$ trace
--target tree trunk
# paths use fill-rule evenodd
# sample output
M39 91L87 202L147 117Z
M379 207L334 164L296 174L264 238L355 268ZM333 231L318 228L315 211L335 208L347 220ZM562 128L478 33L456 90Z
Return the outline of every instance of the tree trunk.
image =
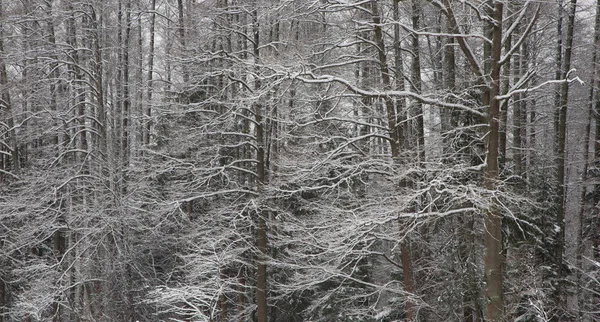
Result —
M372 14L372 18L374 25L375 40L377 44L377 49L381 75L381 80L385 90L391 90L391 82L390 73L387 62L385 46L381 24L381 18L378 11L377 0L371 2ZM391 150L392 156L396 161L400 156L399 146L400 148L402 142L399 142L399 133L396 115L396 113L393 102L388 96L384 98L387 114L388 129L391 141Z
M582 260L584 255L584 225L586 211L595 209L595 204L590 204L590 200L586 198L588 191L588 173L590 166L590 162L589 158L591 141L591 127L594 116L594 104L598 95L597 91L598 79L598 49L600 45L600 0L596 0L596 7L593 45L592 47L590 86L588 101L588 120L585 131L583 146L583 168L581 178L582 185L579 203L576 258L577 276L577 284L578 286L576 295L578 307L578 319L583 321L583 316L582 312L587 309L585 306L585 297L589 295L597 299L597 295L588 293L582 286L584 282L582 275L585 270Z
M500 106L499 135L499 166L500 172L505 167L507 155L507 137L508 115L509 99L502 101ZM503 70L504 74L503 77L501 93L506 94L510 90L511 62L510 56L506 62L505 62ZM513 3L509 1L507 5L507 13L509 17L505 24L510 26L513 20L512 15ZM512 33L506 36L505 44L505 52L508 52L512 46Z
M5 321L4 317L6 312L6 308L8 307L8 291L7 286L5 280L6 278L4 272L0 272L0 322L4 322ZM4 250L5 245L4 236L0 240L0 250ZM6 258L0 258L0 264L5 267Z
M560 80L562 76L563 64L563 13L564 9L563 0L558 0L558 12L557 31L556 40L557 38L556 49L556 57L555 55L556 64L555 79ZM557 108L554 113L554 130L555 136L554 141L554 147L557 152L558 150L558 144L559 140L558 136L559 130L559 126L560 110ZM555 92L554 98L556 107L560 107L561 91L561 85L557 85Z
M444 162L450 162L454 158L455 150L452 141L453 132L459 127L459 123L460 111L446 108L442 108L440 112L441 116L441 127L444 143L443 158ZM444 89L450 93L454 93L456 89L456 75L455 44L454 37L448 37L445 44L444 49L443 67ZM453 32L450 22L446 19L446 32L450 34ZM455 100L449 98L451 102Z
M394 61L395 65L394 68L394 75L396 84L395 88L400 91L405 91L405 85L402 54L400 36L400 25L396 23L394 26ZM404 139L403 126L401 126L403 119L403 113L405 113L406 107L406 102L405 98L397 98L395 102L395 126L396 136L400 145L403 144ZM393 17L394 21L400 21L399 8L398 4L400 0L392 0L393 8Z
M504 310L503 281L503 257L502 215L498 206L493 203L484 215L484 246L485 250L484 261L484 267L486 287L486 319L491 322L499 322L503 320ZM499 115L500 103L497 97L500 92L500 61L502 46L502 29L503 5L502 1L496 1L494 5L492 32L491 57L490 58L491 82L487 97L488 101L482 103L489 106L489 129L487 145L487 165L484 175L484 185L486 189L493 191L497 190L499 148L498 144L499 134Z
M260 209L257 209L257 245L259 252L257 260L257 289L256 293L257 305L257 322L268 322L268 301L267 278L267 267L266 263L268 251L267 230L266 223L263 214ZM264 186L266 177L265 168L264 134L263 111L262 103L254 103L255 129L257 152L256 150L257 162L256 168L257 176L257 188L260 195ZM252 16L253 48L254 61L256 65L257 70L260 59L259 43L260 45L260 33L257 8L251 11ZM261 80L257 77L255 81L254 90L259 91L261 87Z
M425 159L425 143L424 126L423 107L421 102L415 100L414 105L414 111L416 119L416 139L417 157L419 166L423 166ZM420 51L419 38L417 34L413 32L412 37L412 43L413 57L411 65L411 78L413 90L416 94L421 94L422 90L421 68L420 57ZM411 17L413 30L419 31L420 27L420 17L421 13L419 9L423 6L419 3L419 0L412 0L412 13Z
M152 124L152 114L153 83L154 70L155 42L156 4L156 0L152 0L151 4L150 23L149 37L150 36L149 46L147 80L147 105L145 113L146 122L144 134L144 144L147 145L150 143Z
M600 66L598 66L600 45L600 1L596 2L596 19L594 45L595 57L596 59L594 63L595 81L591 83L592 90L596 90L594 98L592 114L595 115L595 129L593 153L594 166L595 170L600 168L600 119L598 116L600 113L600 93L597 92L600 87ZM599 207L600 201L600 185L596 183L593 187L593 195L591 209L590 228L588 226L589 236L592 246L592 257L595 262L600 262L600 211ZM587 302L592 304L590 309L597 311L592 316L597 319L600 315L596 309L597 305L600 301L600 294L596 292L592 295L592 299ZM594 179L598 179L597 172Z
M557 180L556 191L557 199L556 203L558 207L556 221L557 230L555 239L556 241L555 257L556 273L556 281L554 299L558 313L552 317L552 321L562 321L565 317L563 316L565 307L565 289L564 280L567 274L564 262L565 234L565 196L566 198L565 184L566 142L567 138L566 133L567 109L569 89L569 85L566 81L561 84L560 96L558 134ZM571 59L575 16L577 0L570 0L571 5L568 18L565 45L563 67L561 79L565 80L571 67Z
M135 88L136 92L135 107L135 119L133 119L134 127L132 137L136 136L135 139L130 140L136 144L132 144L131 150L137 156L141 156L141 147L144 143L144 128L143 121L145 113L144 110L144 59L143 54L144 50L143 37L143 30L141 14L144 9L142 7L142 0L136 0L136 11L139 18L135 27L136 33L136 48L137 52L135 65L136 63Z
M131 106L130 81L129 77L130 71L130 67L129 54L130 50L131 28L132 24L131 17L131 0L126 0L125 11L125 36L120 46L123 54L122 69L123 72L121 81L123 90L122 107L121 116L122 114L122 133L118 133L121 138L121 146L122 158L120 167L123 167L122 171L123 175L129 164L130 150L130 120ZM123 188L125 188L125 181L123 184Z
M182 53L186 50L185 26L184 15L184 11L183 0L177 0L178 12L178 26L177 30L179 34L179 39L181 47ZM184 65L182 68L182 75L184 83L187 83L189 80L189 73Z

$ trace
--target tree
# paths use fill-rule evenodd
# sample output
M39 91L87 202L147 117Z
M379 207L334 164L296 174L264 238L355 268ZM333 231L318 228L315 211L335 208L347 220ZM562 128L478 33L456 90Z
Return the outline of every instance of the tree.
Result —
M557 169L557 200L558 210L556 220L557 229L556 244L556 251L555 255L557 275L555 300L555 304L559 311L564 310L564 280L567 274L564 262L565 234L565 216L566 212L565 197L565 171L566 149L566 134L567 108L569 89L569 82L562 82L560 92L558 127L558 146ZM571 68L571 62L573 43L574 24L577 0L571 0L567 24L567 28L564 53L564 59L562 63L561 79L566 79ZM564 314L560 312L553 317L553 321L558 321L563 319L562 314Z
M570 316L591 317L592 304L582 300L579 309L567 306L570 253L562 235L572 224L568 221L555 232L556 209L568 219L572 193L596 175L591 162L580 183L565 173L579 174L572 139L577 112L571 68L588 59L584 51L572 51L573 44L596 41L574 27L590 29L586 11L576 12L573 0L566 20L549 14L558 4L527 1L377 1L106 0L1 2L0 67L0 223L0 314L2 321L162 321L451 321L556 320ZM596 193L585 188L581 198L582 235L581 246L594 244L592 218ZM595 285L591 250L581 252L581 290ZM559 86L557 136L543 124L554 115L553 85ZM560 56L560 74L554 75L555 54ZM557 178L546 174L553 167L564 173ZM547 281L559 270L555 289ZM588 104L596 99L593 87Z

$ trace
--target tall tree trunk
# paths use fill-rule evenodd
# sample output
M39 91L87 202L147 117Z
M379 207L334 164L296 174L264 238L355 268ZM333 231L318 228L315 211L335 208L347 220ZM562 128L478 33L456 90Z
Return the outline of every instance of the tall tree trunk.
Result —
M562 76L563 64L563 22L564 0L558 0L557 6L558 8L557 33L556 37L557 41L556 46L555 62L556 64L555 79L560 80ZM559 137L558 139L559 127L560 110L557 108L554 114L554 130L555 136L554 141L554 147L556 151L558 151ZM560 106L561 92L561 85L557 85L554 98L556 107Z
M600 49L600 0L596 4L596 19L594 43L595 57L596 59L594 63L595 82L591 82L592 90L596 90L593 104L594 104L592 114L595 115L595 125L594 146L593 151L595 168L600 168L600 118L597 116L600 115L600 93L597 92L600 88L600 67L598 63L600 59L598 56ZM592 257L595 262L600 262L600 211L599 207L600 201L600 184L595 184L593 188L593 195L591 208L592 210L592 220L589 229L592 246ZM591 301L594 305L600 302L600 294L595 292ZM595 312L594 317L600 319L600 314Z
M391 90L391 81L390 72L387 63L386 53L381 22L381 18L378 9L377 0L373 0L371 3L372 14L372 18L374 25L375 40L378 48L377 49L381 75L381 80L385 90ZM388 129L391 141L391 150L392 156L396 161L400 155L400 150L401 142L399 142L399 132L397 128L400 126L397 122L396 111L392 99L386 96L384 100L386 108L387 114Z
M395 88L400 91L405 91L405 85L402 52L400 37L400 25L396 22L394 25L394 41L393 45L394 49L394 76L396 84ZM402 117L406 109L406 102L405 98L397 98L395 102L395 126L396 136L400 145L403 144L404 138L403 128L401 125L403 120ZM400 0L392 0L393 8L393 17L394 21L398 22L400 21L399 8L398 4Z
M503 3L495 0L493 13L492 38L490 64L490 87L487 95L483 96L488 99L482 103L488 105L489 123L489 129L487 145L487 165L484 175L484 187L490 191L497 190L499 146L499 115L500 103L497 97L500 92L500 61L502 46L502 31ZM486 319L491 322L499 322L503 320L504 310L503 277L503 256L502 215L498 206L493 203L484 215L484 246L485 250L484 261L484 268L486 287L485 293L487 298L486 309Z
M567 141L566 131L567 111L569 88L569 83L565 81L561 84L559 112L558 136L557 179L556 192L557 198L556 202L558 210L557 211L556 224L557 230L555 239L556 241L555 257L556 273L556 281L554 299L558 313L553 317L552 321L560 321L564 320L565 298L566 294L565 289L564 280L567 274L564 262L565 234L565 213L566 209L565 200L566 193L565 188L566 140ZM577 0L570 0L571 6L568 14L567 31L566 35L563 66L561 79L565 80L571 67L571 60L576 7Z
M519 122L519 134L521 143L520 160L520 172L516 173L526 182L528 170L527 165L527 153L525 149L528 145L528 125L527 118L529 106L528 102L529 102L527 93L519 93L520 107L520 113L518 114ZM521 78L526 74L529 60L529 47L528 42L524 41L520 49L518 74Z
M150 13L149 48L147 72L147 105L145 113L146 123L143 138L144 136L144 144L147 145L150 143L152 124L152 108L153 90L154 82L153 84L154 70L155 46L155 41L156 5L156 0L151 0L151 9Z
M257 322L268 322L268 301L267 278L267 267L266 263L268 251L267 240L267 229L264 215L260 209L257 209L257 245L259 252L257 260L257 289L256 293L257 305ZM260 194L266 182L265 163L264 136L263 109L262 103L254 103L255 129L257 152L256 150L257 160L256 170L257 176L257 187ZM260 59L260 52L259 48L260 40L260 31L258 19L258 12L256 8L251 11L252 17L253 47L253 51L255 67L259 76L258 67ZM254 91L259 91L261 87L261 80L257 76L254 86Z
M95 87L94 95L95 101L95 119L96 131L98 134L97 144L96 148L99 149L103 161L100 165L102 174L106 174L106 165L108 144L107 141L107 113L105 99L104 63L103 45L101 35L101 31L103 27L101 17L98 17L95 9L92 9L90 24L90 38L92 38L93 64L92 72L94 81L92 85Z
M6 312L6 308L8 308L8 292L7 285L5 281L6 278L4 272L1 272L0 275L0 322L4 322L6 320L4 319ZM0 239L0 250L3 250L5 246L5 236ZM6 258L0 258L0 263L5 267Z
M577 282L578 288L576 294L579 314L577 318L583 321L583 311L585 310L586 296L591 295L598 300L598 296L587 292L582 286L585 283L581 276L585 269L582 261L584 253L584 223L586 216L586 211L594 209L596 204L590 204L595 198L587 199L588 189L588 173L590 166L590 162L589 158L591 141L591 126L594 119L594 105L598 96L597 89L598 91L598 50L600 46L600 0L596 0L596 7L593 44L592 48L590 87L588 101L588 121L586 125L583 147L583 168L581 177L582 187L579 202L580 202L578 216L577 243L576 257L577 275Z
M459 126L460 111L446 108L442 108L440 112L441 116L441 127L444 143L443 158L444 162L451 162L452 159L455 152L452 141L452 134ZM450 93L454 93L456 89L456 77L455 42L454 37L447 37L444 49L443 67L444 89ZM446 32L452 35L453 31L450 22L446 18ZM450 102L454 101L451 97Z
M56 112L58 108L57 104L58 94L58 90L57 86L59 81L59 68L58 59L54 53L56 49L56 38L53 18L53 4L54 0L47 0L46 6L48 41L52 53L50 56L51 61L50 66L51 71L50 74L50 111ZM59 139L58 134L53 134L50 143L58 149ZM59 122L53 121L53 127L57 127Z
M122 86L123 90L122 107L121 116L122 114L122 133L119 133L121 140L122 160L120 160L123 173L129 164L130 150L130 124L131 102L131 91L129 75L130 73L130 63L129 59L130 45L132 21L131 20L131 0L126 0L125 9L125 36L122 43L120 45L123 55L122 68Z
M499 169L502 171L506 163L507 143L508 110L509 104L509 99L502 101L500 106L499 135ZM510 56L506 62L505 62L503 70L504 77L502 84L501 93L506 94L510 89L511 61ZM510 16L506 22L507 25L511 25L513 20L512 16L513 2L509 1L507 7L507 14ZM507 35L504 44L506 53L512 48L512 33Z
M185 24L184 15L184 11L183 0L177 0L178 10L178 27L177 29L182 52L186 50ZM189 80L189 73L186 67L182 65L182 75L184 83L187 83Z
M143 121L145 113L144 110L144 58L143 54L144 50L142 21L141 17L143 9L142 6L142 0L136 0L136 11L138 16L137 23L135 27L136 33L136 47L137 52L136 59L136 68L135 83L136 87L135 102L135 118L132 120L135 125L131 137L135 136L135 139L130 140L136 144L132 144L131 151L135 152L135 156L139 156L141 152L141 147L144 143L144 128Z
M527 111L523 111L524 99L520 93L518 93L513 95L514 102L513 105L513 148L514 174L520 177L523 173L523 155L522 151L524 146L523 142L522 129L527 123L523 124L522 114ZM521 75L522 54L520 54L514 59L513 68L513 72L514 82L516 83ZM518 35L519 28L517 26L516 35Z
M74 86L74 94L72 98L76 107L76 122L73 133L70 135L77 145L76 148L80 150L77 157L72 159L74 161L80 161L85 162L87 157L86 152L88 148L86 122L86 108L84 82L80 64L82 63L79 53L79 45L77 39L77 33L76 10L70 2L66 7L70 14L67 20L66 32L67 44L71 47L70 60L67 68ZM68 137L64 144L67 145L69 142ZM68 133L69 129L65 128L65 133Z
M424 126L423 107L421 102L415 100L414 105L414 111L416 119L416 141L417 155L419 166L422 166L425 161L425 143ZM422 90L421 68L420 57L420 47L418 34L414 33L412 35L412 44L413 58L411 64L411 79L413 90L416 94L421 94ZM411 17L413 30L418 31L420 28L420 17L421 13L420 9L423 5L417 0L412 0L412 13Z

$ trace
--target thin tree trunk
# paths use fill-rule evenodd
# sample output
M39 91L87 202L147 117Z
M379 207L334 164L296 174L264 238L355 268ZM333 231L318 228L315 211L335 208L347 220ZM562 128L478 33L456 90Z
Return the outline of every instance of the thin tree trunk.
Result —
M178 26L177 30L179 34L179 38L181 46L181 50L183 51L187 50L186 49L185 26L183 0L177 0L178 10ZM184 83L187 83L189 80L189 74L185 66L182 66L182 74Z
M513 105L513 152L514 174L520 177L523 173L523 146L522 127L527 125L522 123L523 105L523 99L521 93L517 93L513 95L514 102ZM516 83L521 75L520 76L521 68L521 55L519 54L515 59L513 65L513 72L514 82ZM517 36L519 29L517 26Z
M372 10L372 17L374 25L375 40L377 44L377 49L381 74L381 80L385 89L387 90L391 89L391 83L390 72L388 68L383 33L381 25L381 18L379 15L377 1L371 2ZM399 141L399 132L397 128L400 124L397 124L396 114L393 102L389 97L384 98L387 113L388 129L390 137L392 141L391 148L392 156L395 160L400 156L399 149L401 144Z
M396 22L394 25L394 64L395 62L394 74L396 85L396 89L401 91L405 90L405 84L403 68L403 62L400 38L400 25ZM405 98L397 98L395 102L396 106L394 111L395 115L395 125L396 137L400 145L403 144L404 138L402 123L403 113L405 113L406 107L406 102ZM398 22L400 21L399 8L398 4L400 0L392 0L393 6L393 19Z
M57 60L58 60L54 52L56 49L56 40L54 24L53 17L53 4L54 0L50 0L46 2L47 9L47 20L48 42L52 53L50 57L52 61L50 64L51 71L50 76L50 107L51 111L56 112L57 110L57 103L58 93L57 84L59 81L59 69ZM53 134L50 143L58 149L59 139L58 134ZM55 127L59 124L55 121L53 121L53 127Z
M242 313L244 312L246 305L246 280L245 276L246 272L246 267L242 266L239 270L237 275L238 287L238 292L237 311L239 318L239 322L243 322L248 321Z
M556 282L554 298L555 303L558 313L553 317L552 321L560 321L564 320L565 298L566 295L564 281L566 277L566 271L564 261L565 233L565 195L566 197L565 187L566 140L567 140L566 132L567 110L569 88L569 84L565 81L561 86L559 112L557 174L557 184L556 189L558 212L557 210L556 224L557 228L555 258L556 272ZM570 0L571 6L568 17L566 38L563 67L561 79L566 79L571 66L571 59L575 16L577 0Z
M502 215L498 206L492 204L484 216L484 246L485 250L484 261L484 268L486 287L485 293L487 298L486 309L486 319L491 322L499 322L503 320L504 313L503 270ZM487 167L484 174L484 187L492 192L497 189L499 146L499 115L500 103L497 97L500 92L500 61L502 46L502 29L503 5L502 1L496 1L494 6L492 32L491 54L490 58L491 82L487 97L488 101L482 102L489 107L489 129L487 147Z
M103 65L104 58L100 31L102 27L100 18L96 15L96 11L94 9L91 16L91 34L94 58L93 68L94 81L93 85L95 88L95 105L96 116L95 114L97 130L95 130L99 133L98 144L98 148L102 157L106 162L107 154L107 120L105 98L104 70ZM102 172L106 167L104 166Z
M6 283L4 274L0 275L0 322L4 322L5 321L4 317L6 312L6 308L8 307L8 291ZM1 250L5 247L4 243L4 237L0 237L0 250ZM6 259L2 258L1 260L0 258L0 263L4 266Z
M80 66L81 62L80 56L78 50L77 34L76 13L72 4L68 4L67 9L69 10L70 14L67 20L67 43L72 48L72 52L70 54L70 64L67 65L70 76L73 80L75 95L72 97L77 107L76 112L76 127L71 136L75 141L79 150L78 157L72 160L78 160L84 162L87 157L86 152L88 148L86 122L86 111L85 92L83 88L83 77ZM69 144L68 140L65 140L65 144ZM68 128L64 130L68 134Z
M150 21L150 29L149 34L150 38L149 45L148 66L147 79L147 97L146 120L146 124L144 134L144 144L149 145L151 137L152 121L152 110L153 88L154 84L153 82L155 50L155 38L156 8L156 0L152 0L151 6Z
M263 214L260 209L257 209L257 246L259 251L259 255L257 259L257 289L256 293L257 307L257 322L268 322L268 302L267 279L267 268L266 261L268 252L267 229L265 220ZM262 192L266 178L265 167L264 132L263 113L263 105L255 102L254 107L257 154L257 163L256 167L257 175L257 186L259 193ZM257 70L260 59L259 43L260 45L260 31L258 23L258 13L256 8L252 10L253 44L253 54ZM259 92L261 86L261 79L256 77L254 89Z
M451 136L453 131L457 129L459 123L460 111L452 109L443 108L440 112L442 119L441 129L444 140L444 145L443 158L444 162L449 162L453 158L453 154L456 152L452 145L452 140ZM444 53L443 64L444 68L443 72L444 82L444 89L452 94L456 89L456 75L455 44L454 37L448 37L444 49ZM446 29L450 35L453 31L448 20L446 20ZM454 101L451 98L450 101Z
M520 101L520 112L518 116L520 120L520 130L519 134L521 139L521 143L522 149L520 152L521 160L521 171L519 174L522 178L524 182L526 182L528 170L527 165L527 153L525 149L528 145L528 127L527 118L529 105L528 104L528 97L527 93L519 93ZM529 47L527 42L523 42L521 46L521 54L519 58L519 70L518 74L522 77L526 74L528 66L529 58Z
M423 107L421 102L415 100L414 105L414 111L416 118L416 139L417 155L419 166L423 166L425 159L425 143L424 126ZM411 65L411 78L413 90L416 94L421 94L422 90L421 68L420 63L420 47L418 35L413 33L412 38L412 43L413 57ZM421 13L420 11L421 5L418 0L412 0L412 13L411 17L413 30L418 31L420 28L420 17Z
M127 168L129 164L130 150L130 121L131 105L130 82L129 76L130 72L130 66L129 57L131 33L131 0L126 0L125 13L125 36L122 43L120 44L123 55L123 62L122 68L123 72L122 79L123 93L122 112L122 133L120 133L121 139L122 158L121 163L123 168ZM124 184L122 188L126 188Z
M557 32L556 57L555 55L556 64L555 79L560 80L562 76L563 64L563 57L562 59L563 51L563 0L558 0L558 11ZM559 109L556 109L554 115L554 128L555 138L554 147L557 152L558 150L558 144L559 140L558 136L559 130L559 123L560 113ZM561 92L561 86L557 85L554 98L556 107L560 106Z
M596 262L600 262L600 218L598 206L600 203L600 184L595 184L593 188L593 195L591 208L592 210L592 220L589 229L592 246L592 257ZM600 113L600 93L596 92L594 100L594 107L593 114L596 115L595 120L595 125L594 146L593 150L595 167L598 168L600 164L600 119L598 116ZM600 70L598 54L598 50L600 50L600 0L596 3L596 23L594 49L596 52L596 61L594 67L595 75L596 79L592 86L597 92L600 87ZM600 294L594 293L591 300L593 310L597 308L594 305L600 302ZM598 318L600 314L594 312L593 317Z
M507 137L508 115L509 99L502 101L500 106L499 135L499 169L502 170L506 164L507 152ZM504 78L502 82L502 94L506 94L510 90L511 60L510 56L506 62L505 62L503 70ZM507 25L511 25L513 20L512 15L513 3L509 0L507 7L507 13L510 17L506 22ZM512 33L507 36L505 42L505 52L508 52L512 46Z
M135 82L136 88L135 112L134 127L132 137L136 137L130 141L135 142L131 148L131 152L135 152L135 156L139 156L141 151L141 147L144 143L144 127L142 123L144 118L144 83L143 70L144 66L143 47L143 32L141 14L142 10L142 5L141 0L136 0L136 10L138 16L136 28L135 26L137 42L136 71Z

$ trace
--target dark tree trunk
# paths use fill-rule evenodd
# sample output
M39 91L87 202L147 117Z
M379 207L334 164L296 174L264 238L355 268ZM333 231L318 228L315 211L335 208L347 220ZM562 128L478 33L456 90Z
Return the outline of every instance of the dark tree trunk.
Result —
M565 185L566 143L567 138L566 133L567 109L569 89L569 85L566 81L562 83L560 93L560 103L558 107L559 113L558 136L557 179L556 192L557 198L556 203L558 208L557 212L556 221L557 232L555 237L556 243L555 253L556 281L554 299L558 314L553 316L553 321L562 321L565 317L563 316L566 302L566 295L564 281L567 274L564 261L565 233ZM562 74L561 79L565 80L571 67L571 60L575 17L577 0L570 0L571 5L568 17L567 27Z
M259 252L257 260L257 288L256 292L257 306L257 322L268 322L268 300L267 277L267 267L266 263L268 252L267 229L264 215L260 209L257 209L257 245ZM256 153L257 159L256 171L257 175L257 186L259 193L262 192L264 184L266 184L264 137L263 106L259 103L255 103L254 106L256 145L257 149ZM259 43L260 45L260 32L257 8L252 10L253 53L256 66L257 70L260 59ZM257 78L254 86L256 91L260 90L261 84L260 78Z
M485 292L487 300L486 307L486 319L491 322L499 322L503 320L504 313L503 270L502 215L498 206L493 203L484 216L484 246L485 250L484 265L486 288ZM490 87L486 96L488 101L482 102L489 107L489 129L487 145L487 167L484 174L484 187L491 191L496 190L498 177L499 137L499 115L500 103L497 97L500 92L500 61L502 46L502 29L503 5L502 1L496 1L494 6L492 32L492 40L490 56Z
M416 119L416 140L417 156L419 165L422 166L425 161L425 139L424 128L423 107L421 102L415 100L414 105L414 111ZM413 57L411 65L411 79L413 90L416 94L421 94L422 90L421 68L420 57L420 51L419 36L415 33L412 34L412 43ZM411 17L413 30L419 31L420 27L420 17L421 13L420 9L422 5L419 2L419 0L412 0L412 13Z
M154 82L153 84L154 70L155 46L155 42L156 4L156 0L152 0L151 4L150 23L150 27L149 34L150 38L149 42L149 46L147 80L147 106L145 111L146 123L144 133L144 144L149 145L151 137L152 121L152 106L153 90Z
M185 23L184 16L184 11L183 0L177 0L178 12L178 25L177 30L182 51L186 51ZM189 80L189 74L185 66L182 66L182 74L184 83L187 83Z

